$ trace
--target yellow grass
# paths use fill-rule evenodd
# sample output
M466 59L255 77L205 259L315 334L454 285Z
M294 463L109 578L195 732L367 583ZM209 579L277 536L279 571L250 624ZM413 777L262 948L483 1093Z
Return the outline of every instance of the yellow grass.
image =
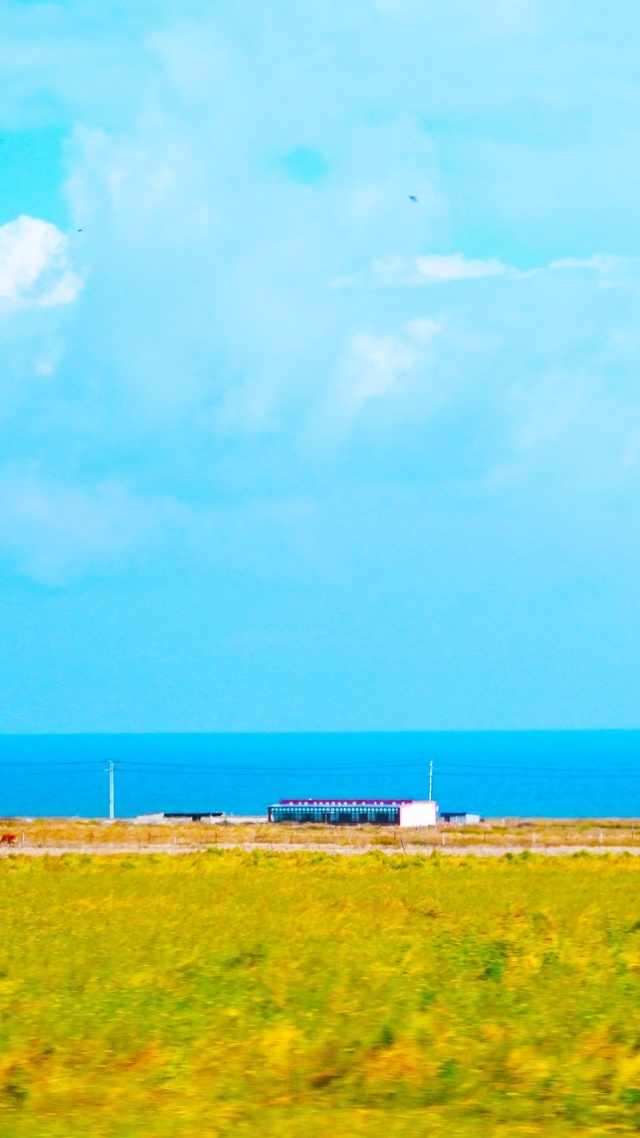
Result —
M626 848L640 852L640 823L636 820L594 820L570 821L505 819L495 820L474 827L402 830L395 827L299 825L181 823L166 825L138 825L122 820L109 825L103 820L41 818L28 823L18 819L0 819L0 833L16 834L16 847L27 851L47 849L74 849L91 852L110 847L120 847L142 852L162 848L204 849L213 845L260 845L266 847L322 845L365 850L374 847L390 850L450 850L476 848L480 852L529 849L535 851L546 849L592 847L597 850Z
M314 853L216 851L178 856L5 858L0 865L0 1134L5 1138L102 1138L289 1135L293 1138L428 1135L559 1135L631 1133L640 1123L640 860L629 857L479 859L370 854L349 858Z

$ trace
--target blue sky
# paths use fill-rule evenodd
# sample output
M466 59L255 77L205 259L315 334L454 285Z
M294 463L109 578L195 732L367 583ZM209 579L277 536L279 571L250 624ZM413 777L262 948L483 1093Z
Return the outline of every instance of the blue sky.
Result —
M640 9L628 0L611 9L593 0L267 0L35 3L0 0L0 418L1 730L8 731L372 730L639 727L640 617L640 210Z

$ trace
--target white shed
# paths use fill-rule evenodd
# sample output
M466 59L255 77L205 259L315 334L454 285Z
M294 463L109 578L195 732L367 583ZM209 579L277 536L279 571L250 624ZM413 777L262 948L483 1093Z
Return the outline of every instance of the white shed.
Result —
M437 815L437 803L434 801L425 800L423 801L412 801L404 803L400 806L399 817L399 825L402 827L435 827Z

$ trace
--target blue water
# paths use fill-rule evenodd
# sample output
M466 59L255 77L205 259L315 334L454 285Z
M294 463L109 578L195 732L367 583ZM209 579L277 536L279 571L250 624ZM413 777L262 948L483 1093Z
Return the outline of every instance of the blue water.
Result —
M347 734L241 734L0 736L0 814L4 816L105 816L108 811L107 760L116 762L116 813L123 818L150 811L222 810L231 813L265 813L268 805L280 798L304 796L427 797L429 759L434 761L434 796L442 809L463 809L489 816L515 815L568 817L640 816L640 731L551 732L458 732Z

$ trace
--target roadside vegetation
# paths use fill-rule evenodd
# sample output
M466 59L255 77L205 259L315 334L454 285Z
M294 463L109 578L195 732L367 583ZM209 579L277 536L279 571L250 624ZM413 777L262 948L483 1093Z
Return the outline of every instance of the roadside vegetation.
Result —
M227 1138L291 1138L443 1136L549 1136L631 1134L640 1128L640 859L610 854L547 858L529 852L498 858L424 856L376 850L351 859L319 852L222 849L213 846L202 854L26 857L11 852L0 864L0 1132L4 1138Z

